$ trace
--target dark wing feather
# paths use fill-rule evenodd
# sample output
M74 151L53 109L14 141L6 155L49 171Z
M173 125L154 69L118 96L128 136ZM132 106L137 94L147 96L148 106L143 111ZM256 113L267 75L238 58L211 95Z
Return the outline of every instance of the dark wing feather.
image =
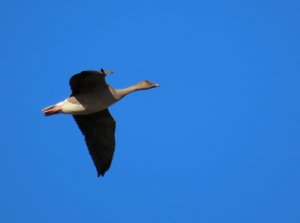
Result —
M69 82L72 92L71 96L75 96L79 94L81 94L93 92L97 91L98 92L102 91L106 89L108 85L105 81L105 73L97 71L83 71L83 72L76 74L71 77Z
M100 175L104 176L105 172L109 169L112 161L115 148L115 130L116 126L115 121L108 110L106 109L92 114L86 115L73 115L74 118L77 124L85 138L86 144L88 148L90 154L93 160L98 173L98 178Z

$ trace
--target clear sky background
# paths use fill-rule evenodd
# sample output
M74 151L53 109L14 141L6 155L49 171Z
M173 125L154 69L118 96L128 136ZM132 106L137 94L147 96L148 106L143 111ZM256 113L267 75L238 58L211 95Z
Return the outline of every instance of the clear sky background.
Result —
M1 2L0 12L0 57L1 129L0 182L0 222L11 223L23 222L38 223L69 222L142 223L300 223L300 218L300 115L299 97L300 65L300 2L295 0L248 0L244 1L198 0L161 0L143 1L139 0L29 1L10 0ZM98 69L102 67L116 72L106 80L116 88L126 87L146 78L161 84L160 88L132 94L110 108L117 122L116 139L117 143L115 156L111 168L104 178L98 178L80 132L71 116L63 115L44 118L40 111L44 107L62 100L70 94L68 79L75 73L88 69Z

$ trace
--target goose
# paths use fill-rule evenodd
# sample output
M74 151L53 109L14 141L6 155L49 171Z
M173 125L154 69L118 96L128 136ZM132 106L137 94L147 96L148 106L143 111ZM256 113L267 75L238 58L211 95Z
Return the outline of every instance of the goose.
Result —
M49 116L57 114L68 114L72 115L85 139L86 145L96 168L98 177L103 176L110 167L112 162L115 148L115 135L116 123L109 111L108 107L120 100L129 94L136 91L149 89L159 87L158 84L145 80L127 88L121 89L115 89L106 83L105 77L113 73L111 70L105 70L103 69L99 70L83 71L72 76L69 81L69 84L71 88L71 95L64 100L41 110L45 116Z

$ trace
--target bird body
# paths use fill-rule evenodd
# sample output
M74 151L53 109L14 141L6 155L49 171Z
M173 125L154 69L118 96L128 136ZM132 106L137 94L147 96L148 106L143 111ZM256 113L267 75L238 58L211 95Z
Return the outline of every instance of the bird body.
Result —
M86 93L74 96L71 96L64 100L54 105L55 106L60 107L61 111L60 112L64 114L81 115L85 115L97 112L103 110L107 108L119 100L118 96L115 92L117 91L110 86L109 86L102 92L94 92Z
M100 71L84 71L71 77L70 82L72 93L68 98L54 105L48 106L42 110L45 116L48 116L56 114L71 114L85 138L86 144L93 160L99 176L104 174L109 168L111 164L115 148L115 136L114 136L116 125L115 121L108 110L108 107L115 103L127 95L135 91L154 88L159 86L159 85L146 80L124 89L115 89L106 83L105 76L113 72L101 69Z

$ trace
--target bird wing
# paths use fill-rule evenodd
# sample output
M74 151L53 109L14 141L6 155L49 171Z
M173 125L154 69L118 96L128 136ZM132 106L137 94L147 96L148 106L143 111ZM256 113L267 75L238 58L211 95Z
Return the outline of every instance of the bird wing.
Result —
M115 135L114 137L116 125L115 121L107 109L101 111L87 115L73 115L74 118L77 124L85 138L85 141L98 173L98 178L100 175L104 176L105 172L109 169L112 161L115 148Z
M108 85L105 80L106 73L105 72L101 70L101 72L97 71L83 71L80 73L74 75L70 78L69 82L72 92L71 96L75 96L79 94L82 94L94 92L100 92L105 90L108 86Z

